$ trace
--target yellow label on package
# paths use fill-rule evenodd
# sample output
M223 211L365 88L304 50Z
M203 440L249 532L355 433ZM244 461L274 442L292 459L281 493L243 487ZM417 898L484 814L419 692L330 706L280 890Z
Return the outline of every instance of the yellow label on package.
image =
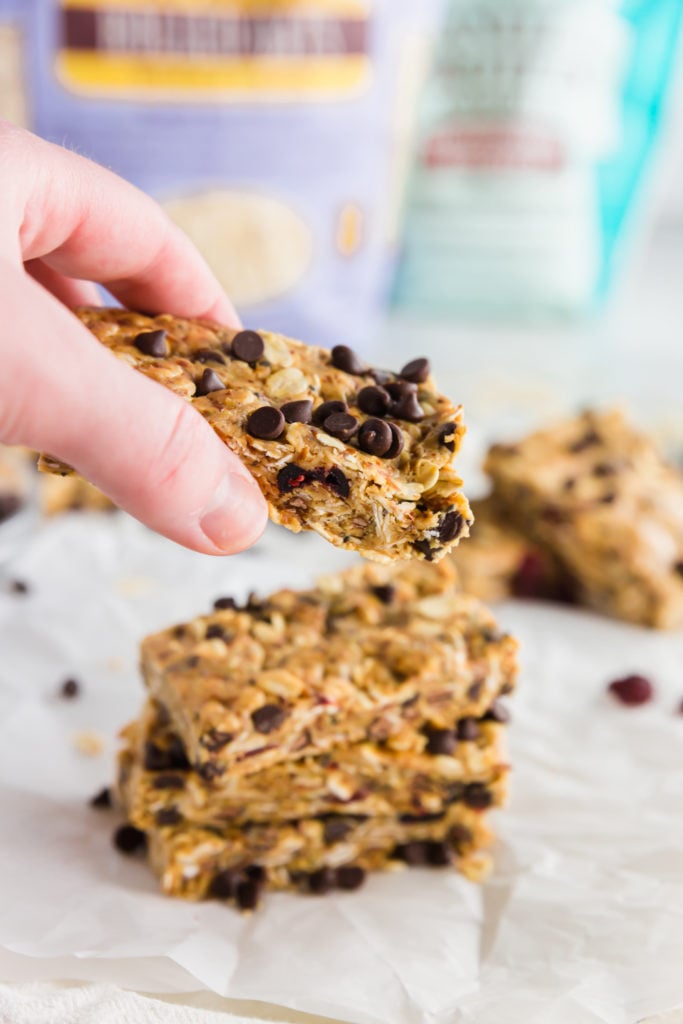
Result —
M369 5L358 0L331 0L313 5L295 0L213 0L178 0L156 4L147 0L61 0L61 46L56 58L58 76L66 88L80 94L142 100L172 98L222 99L231 95L247 101L299 98L304 94L327 99L344 98L368 86L370 72L369 49Z

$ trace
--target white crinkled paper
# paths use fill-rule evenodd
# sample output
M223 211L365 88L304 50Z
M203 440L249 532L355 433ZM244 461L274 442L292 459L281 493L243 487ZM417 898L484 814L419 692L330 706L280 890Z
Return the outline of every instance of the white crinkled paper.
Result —
M674 713L683 695L683 634L653 634L580 612L536 604L511 603L499 609L500 622L523 640L523 676L512 706L512 802L497 816L496 873L483 889L443 871L415 870L372 878L360 892L318 899L268 894L262 910L248 919L217 903L194 905L162 897L146 864L122 858L110 845L116 814L89 809L87 799L112 777L117 729L138 711L144 695L136 666L138 641L145 633L207 610L215 596L307 583L314 574L350 564L350 558L309 535L295 537L272 527L254 551L226 560L206 558L178 548L122 516L70 517L47 524L11 567L11 574L31 583L27 596L0 592L0 976L5 980L63 977L104 980L139 990L189 990L202 985L230 997L278 1004L362 1024L626 1024L683 1002L683 716ZM626 710L605 697L606 682L633 670L651 676L659 688L656 703ZM73 735L95 729L105 740L105 753L90 759L74 750ZM83 682L82 697L69 702L55 696L60 682L69 675Z

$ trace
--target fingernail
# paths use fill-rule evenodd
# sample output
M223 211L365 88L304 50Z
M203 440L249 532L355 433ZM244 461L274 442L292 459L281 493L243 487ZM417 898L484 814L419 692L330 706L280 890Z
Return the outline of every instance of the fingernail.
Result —
M200 527L205 536L218 548L226 553L237 552L247 547L259 537L263 529L265 517L264 504L256 483L243 475L227 473L222 479L211 500L204 510L200 520Z

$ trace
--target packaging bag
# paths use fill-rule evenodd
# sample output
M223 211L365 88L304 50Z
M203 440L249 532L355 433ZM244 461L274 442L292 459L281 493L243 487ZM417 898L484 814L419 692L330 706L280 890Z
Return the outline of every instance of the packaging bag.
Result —
M678 50L683 2L674 0L450 0L419 112L415 162L409 186L401 257L393 295L400 307L437 315L468 314L537 316L582 314L596 308L608 292L641 211Z
M424 39L441 4L434 0L264 0L22 0L32 125L41 136L66 144L114 169L159 199L173 218L195 239L247 322L322 344L370 340L375 319L385 304L400 183L399 141L405 137L404 111L413 109L415 44Z

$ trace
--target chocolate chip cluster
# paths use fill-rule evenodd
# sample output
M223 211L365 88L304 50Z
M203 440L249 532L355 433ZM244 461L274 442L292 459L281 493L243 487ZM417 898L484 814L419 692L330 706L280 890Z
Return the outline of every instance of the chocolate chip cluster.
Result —
M262 406L252 412L246 420L246 430L251 436L264 440L276 440L281 436L287 423L312 423L337 439L348 442L355 438L359 448L369 454L388 459L396 458L402 453L405 444L403 434L397 425L383 418L389 416L415 423L422 421L425 414L418 401L417 386L428 378L430 371L429 361L423 357L406 364L396 377L388 372L366 367L352 349L339 345L331 350L331 364L342 371L355 376L370 375L377 383L360 388L355 400L358 409L370 418L362 422L350 412L348 403L340 400L325 400L315 409L311 400L305 399L287 402L279 409L273 406ZM198 394L206 393L204 377L213 372L207 369L198 387ZM233 355L237 339L239 334L232 344ZM257 337L257 332L243 332ZM448 431L448 436L452 436L453 428ZM251 357L256 349L248 351Z

